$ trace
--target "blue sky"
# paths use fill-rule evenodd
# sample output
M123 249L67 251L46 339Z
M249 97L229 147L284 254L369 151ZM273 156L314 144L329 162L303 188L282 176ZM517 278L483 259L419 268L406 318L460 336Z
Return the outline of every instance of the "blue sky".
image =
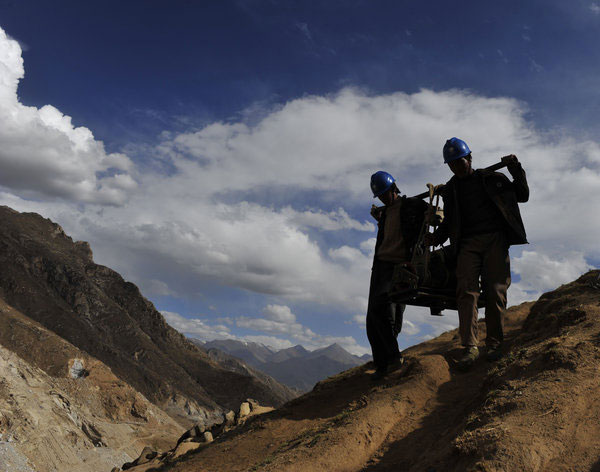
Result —
M367 211L373 201L367 184L371 173L382 168L395 174L404 193L420 193L427 182L443 183L450 176L441 162L441 146L454 134L469 142L477 164L489 165L505 154L517 153L529 174L533 199L522 208L531 245L512 248L514 281L508 297L513 303L532 298L598 264L597 238L600 220L590 214L589 198L600 189L600 137L596 121L600 103L600 1L419 2L397 1L150 1L104 2L3 0L0 9L0 203L53 218L74 238L90 241L98 262L112 267L137 284L176 328L204 339L222 336L261 341L280 347L301 343L311 349L336 341L358 354L369 351L363 325L374 230ZM455 312L434 320L419 309L409 309L401 344L403 348L457 324Z

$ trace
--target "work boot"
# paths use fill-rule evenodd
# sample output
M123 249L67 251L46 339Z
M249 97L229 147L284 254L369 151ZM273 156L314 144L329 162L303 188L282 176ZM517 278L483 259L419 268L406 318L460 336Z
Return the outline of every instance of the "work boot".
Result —
M392 372L397 370L401 368L404 362L404 359L401 354L400 356L394 359L388 366L388 372Z
M383 379L388 373L388 367L386 366L384 367L378 367L375 372L370 375L370 379L373 381L377 381Z
M464 371L468 371L479 357L479 351L477 346L469 346L464 348L461 358L458 360L456 365L459 370Z
M497 361L503 356L502 347L500 344L495 344L497 345L492 345L488 346L486 356L486 360L489 362L493 362Z

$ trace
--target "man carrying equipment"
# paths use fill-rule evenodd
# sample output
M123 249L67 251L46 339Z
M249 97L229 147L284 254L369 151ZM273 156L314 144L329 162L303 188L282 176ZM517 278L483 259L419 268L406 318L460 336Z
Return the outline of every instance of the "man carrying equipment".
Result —
M479 278L481 277L485 306L487 360L492 361L500 359L503 339L503 319L507 301L507 290L511 282L509 252L509 245L527 243L526 235L517 202L526 202L530 195L525 173L515 154L501 158L514 180L510 181L504 174L483 169L473 170L471 163L471 151L464 141L455 137L448 140L443 149L444 162L449 166L454 175L447 183L442 192L444 204L444 220L435 232L425 241L429 244L441 245L449 238L457 257L457 303L459 318L459 331L464 350L457 366L462 370L469 370L479 356L478 345L478 318Z
M403 359L398 346L397 337L401 330L405 305L390 302L388 296L392 286L392 278L395 264L409 262L422 225L424 216L428 206L423 200L401 196L394 179L388 172L379 171L371 176L371 187L374 197L378 197L385 206L381 207L373 207L371 213L378 223L377 239L371 277L369 297L366 321L367 334L372 350L376 371L371 377L375 380L382 378L389 372L402 366Z

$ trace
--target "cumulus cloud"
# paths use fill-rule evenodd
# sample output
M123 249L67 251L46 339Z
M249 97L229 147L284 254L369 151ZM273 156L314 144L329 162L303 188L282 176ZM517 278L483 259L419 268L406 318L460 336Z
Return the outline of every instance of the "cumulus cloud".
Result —
M174 328L185 335L205 341L217 339L232 339L243 341L259 343L278 350L290 347L297 344L301 344L309 350L321 348L337 343L350 352L358 356L371 352L357 343L356 339L351 336L338 336L320 335L294 321L295 317L288 306L270 305L263 310L263 315L270 318L259 318L239 317L235 320L237 326L251 330L280 335L276 336L261 334L251 334L242 336L232 334L228 326L221 324L215 324L207 319L202 319L197 317L189 318L184 317L177 313L166 311L161 312L169 324Z
M301 227L313 227L323 231L331 231L348 229L352 229L360 231L374 231L374 225L369 222L360 222L350 217L346 211L342 208L337 209L337 211L328 212L318 211L307 211L299 212L295 211L290 207L286 207L281 212L288 217L291 222Z
M345 321L345 324L356 324L360 326L365 327L366 325L366 315L364 314L359 314L352 316L350 319Z
M296 321L296 317L288 306L276 305L268 305L263 312L263 316L268 319L273 321L285 323L292 323Z
M0 184L21 195L40 198L60 198L78 202L120 205L126 201L128 193L137 186L131 175L132 163L124 154L106 152L102 143L94 139L92 132L88 128L72 126L71 118L49 104L40 108L24 106L19 102L17 92L18 83L25 76L21 47L17 41L10 39L0 27L0 164L2 168L0 175Z
M318 304L349 320L366 310L375 228L368 212L372 201L368 184L370 174L381 169L393 173L402 192L411 195L424 191L426 182L443 183L451 176L441 160L441 148L448 137L458 136L469 142L476 166L489 166L508 153L517 154L527 171L531 190L530 202L520 205L531 245L514 250L513 270L522 278L509 292L511 301L538 293L566 280L553 274L554 270L573 278L600 257L597 239L600 229L600 215L590 209L590 199L600 193L600 147L597 142L576 140L556 132L551 138L526 121L527 104L505 97L488 98L461 90L404 92L376 95L351 87L327 96L305 96L260 113L259 117L243 115L239 121L215 122L195 131L163 134L152 154L170 166L168 175L154 168L135 170L126 155L106 153L89 129L73 127L70 119L51 106L40 109L20 105L15 91L24 72L20 48L2 32L0 36L0 180L0 202L22 211L37 211L59 222L71 236L91 242L97 261L110 266L156 294L189 298L212 295L214 286L268 295L273 307ZM245 317L236 328L257 329L264 335L298 340L300 336L313 346L327 341L308 329L299 314L274 307ZM408 338L456 326L456 317L433 318L420 309L408 308L405 334ZM198 325L195 329L202 333L213 327ZM31 194L46 198L41 201L29 201Z
M515 304L521 301L537 299L543 292L552 290L561 285L570 282L577 278L583 273L593 268L585 259L584 254L580 252L574 252L563 254L558 258L552 258L545 254L527 250L522 252L521 256L513 258L511 270L515 273L521 276L521 280L516 284L518 290L525 294L526 298L522 300L516 299Z
M321 348L337 343L350 352L357 355L362 355L371 351L359 345L354 337L350 336L339 336L321 335L314 332L296 321L296 317L288 306L274 305L268 305L262 312L263 318L241 317L237 318L236 323L238 327L272 334L283 335L310 350ZM245 339L249 339L246 335Z
M168 324L180 332L184 334L204 341L208 341L216 339L236 339L236 337L230 333L229 327L222 325L212 325L209 321L198 318L186 318L177 313L168 311L163 311L161 312Z

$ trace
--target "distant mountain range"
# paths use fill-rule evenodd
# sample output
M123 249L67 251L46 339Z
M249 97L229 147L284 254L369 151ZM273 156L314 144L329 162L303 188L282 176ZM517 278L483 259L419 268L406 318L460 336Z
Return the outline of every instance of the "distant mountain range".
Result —
M288 386L303 392L309 391L319 381L349 368L363 364L372 359L368 354L361 357L353 355L337 344L333 344L327 347L310 351L299 345L277 351L261 344L234 340L216 340L208 342L193 341L207 351L209 355L216 360L220 357L216 351L232 356L268 375Z

